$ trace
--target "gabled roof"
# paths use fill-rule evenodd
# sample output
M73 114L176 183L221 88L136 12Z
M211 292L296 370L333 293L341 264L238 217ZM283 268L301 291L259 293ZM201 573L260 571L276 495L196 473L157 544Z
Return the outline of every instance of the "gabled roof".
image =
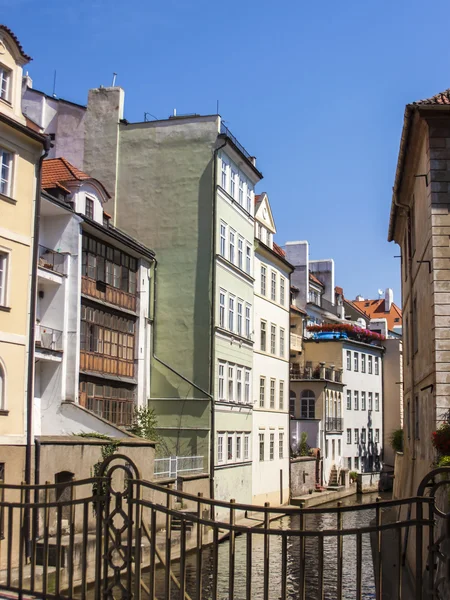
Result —
M286 252L274 242L273 243L273 250L282 257L285 258L286 256Z
M411 103L416 106L425 105L450 105L450 88L449 88L427 99L421 100Z
M325 287L323 283L311 272L309 274L309 280L322 287Z
M2 30L4 31L11 37L16 44L19 51L23 59L27 62L32 60L31 56L30 56L25 53L21 44L17 37L12 30L5 25L1 24L0 25L0 33Z
M79 169L70 163L65 158L61 157L59 158L44 160L42 167L42 180L41 187L44 189L51 189L57 187L62 188L66 190L64 184L77 181L85 181L90 180L98 183L108 198L112 197L110 195L102 183Z
M398 306L392 303L390 311L386 312L385 309L385 301L383 297L382 299L370 300L352 301L352 305L364 312L370 319L386 319L389 331L393 331L395 327L402 327L402 311ZM394 319L400 319L397 321Z

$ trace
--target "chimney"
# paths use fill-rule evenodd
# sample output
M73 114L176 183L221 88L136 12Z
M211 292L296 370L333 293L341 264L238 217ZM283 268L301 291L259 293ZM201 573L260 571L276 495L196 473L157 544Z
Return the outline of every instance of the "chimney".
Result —
M29 75L28 71L27 70L25 74L22 78L22 90L25 91L26 91L27 88L31 88L33 87L33 83L32 79Z
M391 288L387 288L385 292L385 312L389 312L392 306L393 302L393 291Z
M357 295L356 297L356 301L364 301L364 297L360 295Z

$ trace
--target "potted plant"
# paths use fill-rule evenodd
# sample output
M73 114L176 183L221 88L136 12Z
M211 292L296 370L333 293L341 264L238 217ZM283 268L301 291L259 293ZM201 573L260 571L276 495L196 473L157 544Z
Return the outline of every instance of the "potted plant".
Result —
M353 483L357 481L357 479L358 473L355 471L350 471L350 473L349 474L351 483Z
M392 432L390 438L390 444L392 448L395 452L403 452L403 444L404 436L403 429L397 429Z
M432 435L432 443L435 448L440 456L450 456L450 423L442 423Z

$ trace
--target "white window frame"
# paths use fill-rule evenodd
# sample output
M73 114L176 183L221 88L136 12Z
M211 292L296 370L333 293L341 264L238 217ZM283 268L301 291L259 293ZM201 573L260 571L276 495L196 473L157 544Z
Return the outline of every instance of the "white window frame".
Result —
M229 403L234 401L234 365L228 365L228 371L227 390L227 394Z
M275 409L275 395L276 383L276 379L272 378L270 380L270 388L269 401L269 405L271 409Z
M13 181L14 173L15 153L3 147L0 147L0 193L5 196L9 197L13 197ZM8 174L6 178L3 178L3 172L5 157L8 157L7 162L6 168Z
M376 428L375 431L375 443L379 443L380 439L380 432L379 428Z
M379 357L374 357L374 361L375 365L374 372L375 375L379 375Z
M371 411L373 410L373 392L368 392L368 410Z
M6 102L11 103L12 78L13 74L11 69L1 64L0 67L0 99Z
M242 403L242 392L243 392L242 388L243 384L242 379L242 367L236 367L236 400L238 403Z
M221 186L225 191L227 188L227 180L228 172L227 174L228 169L228 165L224 158L222 156L221 163L222 161L221 174Z
M247 212L250 214L252 214L252 189L247 182Z
M351 352L352 351L348 350L346 352L346 366L347 370L351 371Z
M227 433L227 449L226 447L227 454L227 462L232 462L235 460L234 457L234 434Z
M373 372L373 359L372 355L368 355L368 374L372 374Z
M236 180L237 172L231 166L230 173L230 194L233 199L235 199L236 189Z
M225 327L225 312L226 294L225 290L220 289L219 294L219 326L224 329Z
M259 386L259 406L260 408L264 408L265 404L265 396L266 378L262 376L260 377Z
M7 377L6 368L1 358L0 359L0 410L7 410Z
M264 431L260 431L258 435L258 439L259 443L258 445L259 453L259 458L260 462L264 462L265 458L265 433Z
M352 432L351 428L347 428L347 444L351 444L352 436Z
M251 335L251 306L247 304L245 306L245 334L248 339L250 339Z
M234 332L234 324L235 302L235 297L231 295L229 295L228 304L228 328L230 332Z
M244 241L242 237L238 235L238 265L239 269L243 270L243 255Z
M267 351L267 322L263 320L261 320L260 325L260 349L263 353Z
M250 276L251 272L251 247L248 243L246 246L246 271Z
M354 430L354 442L355 444L359 444L359 430L360 429L356 428Z
M283 459L284 457L284 431L279 431L279 459Z
M229 233L229 255L228 260L232 263L234 264L235 260L235 242L236 232L230 228Z
M284 380L280 380L279 383L279 411L284 410Z
M276 302L276 295L277 279L277 275L275 271L271 271L271 300L274 302Z
M224 433L218 433L217 440L217 459L218 463L223 463L224 461L223 451L224 449L223 445L224 439Z
M377 392L375 392L374 396L374 407L376 412L379 412L380 408L380 394Z
M285 304L285 281L284 277L280 276L280 305L284 306Z
M250 388L251 382L250 371L249 369L245 369L245 373L244 378L245 376L244 383L244 399L245 403L249 404L250 402L251 397Z
M359 354L358 352L354 352L354 370L355 372L359 372Z
M221 256L225 258L226 258L226 240L227 226L224 222L220 222L220 247L219 251Z
M250 435L249 433L245 433L244 436L244 460L249 460L250 456Z
M11 250L0 246L0 306L7 307L9 306L9 280L11 268Z
M364 411L366 410L366 393L365 391L361 391L361 410Z
M242 434L237 432L236 437L236 446L235 455L236 461L241 461L242 449Z
M276 353L276 325L272 323L271 322L270 341L270 353L273 355L277 354Z
M266 289L267 273L267 269L265 265L261 265L261 274L260 289L261 295L266 296Z
M240 206L243 206L244 200L244 183L241 177L239 177L239 184L238 199Z
M279 353L280 357L284 357L285 353L285 330L282 328L280 328L279 335Z
M366 355L365 353L361 353L361 372L364 373L366 372Z
M225 398L225 372L226 364L222 362L219 362L218 369L218 392L219 400L224 400Z
M359 410L359 392L358 390L354 390L353 397L354 395L354 409L355 411Z
M347 404L346 406L347 410L351 410L352 406L352 392L351 390L347 390Z
M269 443L269 460L273 461L274 459L275 438L275 434L274 432L270 432Z
M243 300L242 300L238 298L237 303L237 334L241 336L243 335Z

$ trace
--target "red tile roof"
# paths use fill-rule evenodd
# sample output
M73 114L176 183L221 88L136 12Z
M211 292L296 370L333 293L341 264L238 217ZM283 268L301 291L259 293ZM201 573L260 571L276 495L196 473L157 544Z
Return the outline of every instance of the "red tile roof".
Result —
M300 308L296 306L291 304L290 307L291 310L295 312L297 312L303 315L307 315L307 312Z
M393 303L389 312L385 312L385 301L383 297L382 299L372 300L353 301L351 303L372 319L383 318L387 319L388 330L393 331L395 326L400 327L402 326L402 312L400 308ZM398 318L398 322L394 320Z
M274 252L280 255L281 257L285 258L286 256L286 255L285 251L274 242L273 243L273 248Z
M309 279L315 283L323 287L325 287L323 283L312 273L310 271L309 275Z
M4 30L14 41L17 45L19 51L22 56L27 62L32 60L32 58L24 52L23 48L20 42L17 37L13 32L13 31L6 26L2 24L0 24L0 30Z
M65 158L61 157L60 158L44 160L42 168L42 181L41 185L43 189L50 189L56 187L62 187L65 189L63 184L75 181L92 180L97 181L89 175L80 170L67 161ZM98 182L101 186L108 198L111 196L101 182Z
M254 202L256 205L259 201L261 197L261 194L257 195L255 195L254 198Z
M341 287L336 286L335 288L335 292L339 295L344 295L343 288Z
M412 103L414 105L450 105L450 88L433 96L427 99L420 100Z

